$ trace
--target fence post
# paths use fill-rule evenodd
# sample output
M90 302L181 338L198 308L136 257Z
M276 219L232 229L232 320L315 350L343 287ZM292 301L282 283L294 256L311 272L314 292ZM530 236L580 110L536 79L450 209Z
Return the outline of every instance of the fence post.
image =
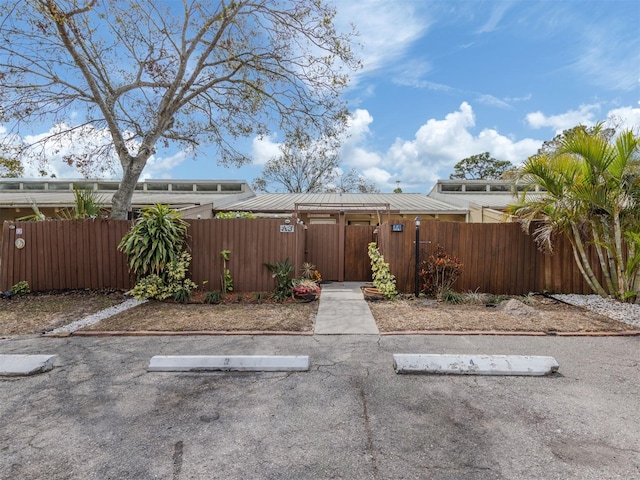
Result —
M415 290L414 288L415 298L419 297L419 274L420 252L420 227L421 221L420 217L415 217L415 260L414 283Z

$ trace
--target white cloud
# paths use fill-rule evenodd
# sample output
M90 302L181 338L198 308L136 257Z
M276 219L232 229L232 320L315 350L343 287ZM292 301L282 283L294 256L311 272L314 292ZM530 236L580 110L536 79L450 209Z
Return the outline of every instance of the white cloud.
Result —
M67 124L58 124L51 127L48 131L27 135L22 138L16 135L7 135L6 127L0 127L0 143L5 150L5 155L12 157L12 152L29 145L33 145L23 159L24 173L25 178L34 178L41 177L43 172L48 176L54 176L58 178L120 178L122 174L118 158L113 150L111 136L107 129L97 129L91 125L87 125L70 130ZM186 151L180 151L167 157L152 155L149 159L141 178L170 178L172 170L181 164L190 154ZM83 171L68 163L65 158L101 149L101 157L93 159ZM129 147L133 150L137 147L132 143ZM56 139L50 136L59 134Z
M348 121L344 139L341 145L340 152L340 157L343 163L349 167L364 171L381 163L382 159L378 153L367 150L365 145L370 134L369 125L373 122L373 118L367 110L357 109L351 116Z
M161 157L154 155L150 157L141 176L140 180L155 179L162 179L173 178L171 171L185 161L189 156L188 152L183 150L166 157Z
M590 105L582 105L576 110L570 110L564 113L548 116L540 111L530 113L526 115L526 121L531 128L538 129L545 127L552 127L557 135L567 129L569 129L581 124L584 125L592 125L598 120L598 116L601 108L599 104L592 104Z
M383 153L367 148L366 144L374 120L368 111L360 109L353 113L349 125L352 135L343 146L343 160L348 166L356 168L383 191L391 191L397 186L395 181L399 181L404 192L425 192L439 179L448 178L455 164L462 159L479 153L488 152L496 159L509 161L515 165L520 164L539 149L544 140L529 138L515 140L491 128L485 128L476 134L472 133L476 120L472 107L464 101L457 110L448 114L442 119L431 118L417 130L413 139L409 140L399 138ZM558 133L567 128L571 128L579 124L592 125L598 120L597 116L601 105L584 105L577 109L550 116L540 112L527 115L527 120L532 128L552 127ZM640 129L640 108L620 107L609 111L607 115L620 128Z
M507 11L511 6L511 5L506 2L494 2L489 6L493 7L491 9L490 16L486 23L475 32L479 34L492 32L497 29L499 24L503 18Z
M361 165L363 174L378 185L382 191L392 191L396 186L396 181L400 181L401 188L406 192L416 191L425 192L439 179L447 178L456 163L464 158L487 151L495 158L518 164L537 151L542 144L542 140L528 139L515 141L493 129L484 129L476 135L471 132L475 124L475 117L472 107L464 101L457 111L447 114L444 119L430 119L418 129L412 140L397 139L384 153L371 152L358 143L352 144L349 151L353 155L349 159L350 165ZM360 126L366 124L366 132L373 120L367 111L360 111L353 117L361 119ZM367 137L355 136L352 138L360 140ZM373 163L370 159L377 159Z
M612 124L622 129L631 129L635 131L640 130L640 108L626 107L617 108L610 110L604 115L600 115L601 109L600 103L590 105L582 105L576 110L570 110L561 114L551 115L547 115L539 111L527 114L526 120L530 127L536 129L547 127L553 128L556 134L579 125L591 126L606 118L611 120Z
M414 3L409 1L397 2L391 2L380 0L360 0L352 2L338 2L336 24L342 29L351 23L355 23L359 36L356 41L363 46L361 51L356 50L362 60L363 70L356 75L369 73L394 63L402 59L411 45L424 34L430 25L428 18L417 15Z
M25 177L39 177L41 171L47 172L47 176L54 176L58 178L81 178L85 176L95 178L109 178L115 176L115 167L119 165L117 156L111 147L112 139L107 129L97 129L90 125L74 127L61 123L53 126L47 131L23 137L22 142L23 146L32 145L24 162L25 172ZM100 158L93 159L82 171L68 163L65 158L95 150L102 149Z
M281 151L280 152L281 143L275 142L275 134L267 137L254 137L252 141L251 156L253 165L264 165L271 159L280 155Z
M607 117L614 126L618 126L622 129L629 129L635 132L636 135L640 135L640 108L626 107L613 109L608 112Z

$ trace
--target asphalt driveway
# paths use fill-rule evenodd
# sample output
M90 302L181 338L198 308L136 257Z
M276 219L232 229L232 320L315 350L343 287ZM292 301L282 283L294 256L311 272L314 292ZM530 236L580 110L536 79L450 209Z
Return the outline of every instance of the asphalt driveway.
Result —
M0 379L0 478L5 479L385 479L640 479L640 338L377 336L277 337L204 337L26 338L0 341L0 353L55 353L59 355L53 371L32 377ZM392 365L392 353L463 353L551 355L560 363L560 374L552 377L490 377L395 375ZM312 371L301 373L147 373L150 356L177 354L250 354L310 355Z

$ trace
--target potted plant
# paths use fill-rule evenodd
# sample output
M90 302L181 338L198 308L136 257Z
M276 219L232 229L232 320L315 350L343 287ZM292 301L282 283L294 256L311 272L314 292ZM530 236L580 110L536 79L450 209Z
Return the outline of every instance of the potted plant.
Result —
M320 292L320 287L315 281L308 279L294 279L293 282L292 290L294 298L308 302L316 300Z

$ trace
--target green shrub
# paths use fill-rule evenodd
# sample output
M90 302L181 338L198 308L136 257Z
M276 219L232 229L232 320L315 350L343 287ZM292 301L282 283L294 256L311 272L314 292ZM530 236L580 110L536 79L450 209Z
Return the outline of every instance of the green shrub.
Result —
M204 294L204 298L203 299L205 303L210 304L217 304L221 303L224 296L222 292L218 291L209 291Z
M442 302L453 304L459 304L464 302L464 296L452 290L448 289L444 289L439 293L438 297Z
M180 214L166 205L157 204L151 207L145 207L142 211L142 215L122 239L117 248L128 256L129 268L135 273L138 278L148 275L155 274L164 277L164 271L167 265L180 257L187 231L187 223L182 220Z
M257 217L251 212L237 211L232 211L228 212L217 212L214 218L219 219L230 219L249 218L253 219Z
M391 274L389 264L384 261L384 258L379 251L375 242L371 242L368 246L368 253L371 263L373 284L382 294L387 299L393 299L397 294L395 276Z
M191 258L189 252L183 251L178 258L167 265L163 276L152 274L140 279L131 292L134 297L138 299L144 298L151 299L164 300L172 297L178 301L186 302L190 299L197 286L192 280L186 278Z
M498 295L492 294L487 297L486 305L497 305L504 301L508 300L511 298L509 296L505 295Z
M292 279L290 276L294 270L294 265L291 264L288 256L284 262L277 262L272 264L266 263L264 264L272 274L272 278L276 279L276 288L273 297L275 300L282 301L287 297L292 295Z
M30 293L30 287L28 282L23 280L19 282L12 286L10 290L12 295L15 296L22 296Z
M462 294L463 302L465 303L477 305L483 305L486 303L486 299L487 295L483 293L479 293L477 289L474 291L469 291L466 293Z
M255 292L253 295L253 299L256 303L261 304L265 301L264 300L268 298L268 294L264 292Z
M222 250L220 254L223 261L223 273L221 277L222 289L223 293L227 293L233 291L233 280L230 271L227 267L227 263L230 258L231 250Z
M105 206L107 202L105 197L90 189L80 189L74 186L75 207L63 209L58 216L63 219L84 219L88 218L95 219L107 212Z

